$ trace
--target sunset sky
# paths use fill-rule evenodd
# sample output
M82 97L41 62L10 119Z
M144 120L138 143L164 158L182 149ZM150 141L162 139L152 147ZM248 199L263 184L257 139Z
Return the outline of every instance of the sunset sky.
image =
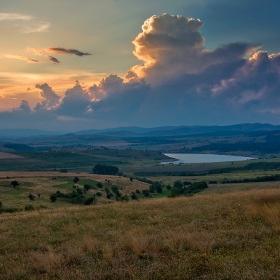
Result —
M75 131L81 129L103 128L123 126L140 126L147 127L173 125L221 125L248 122L267 122L280 125L280 19L279 14L280 2L273 0L143 0L139 1L131 0L10 0L0 2L0 128L37 128L47 130Z

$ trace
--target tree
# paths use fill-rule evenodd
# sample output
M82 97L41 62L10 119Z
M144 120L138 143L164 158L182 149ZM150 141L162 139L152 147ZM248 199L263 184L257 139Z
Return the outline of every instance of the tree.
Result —
M87 184L84 185L84 190L86 191L90 190L91 186Z
M176 197L180 195L180 190L178 188L174 187L172 187L170 191L170 193L169 197L173 197L171 198Z
M131 199L133 200L137 200L138 198L135 192L132 192L131 195Z
M28 198L32 201L36 200L35 199L35 196L30 193L28 196Z
M77 178L76 176L73 180L73 181L76 185L79 180L78 176Z
M178 180L174 182L174 187L178 188L179 189L183 187L183 183L180 181Z
M50 197L51 202L55 202L57 199L57 198L56 194L52 194Z
M96 185L98 186L96 187L102 188L103 187L102 183L98 182Z
M15 189L16 186L20 186L19 185L18 181L15 180L11 182L11 184Z

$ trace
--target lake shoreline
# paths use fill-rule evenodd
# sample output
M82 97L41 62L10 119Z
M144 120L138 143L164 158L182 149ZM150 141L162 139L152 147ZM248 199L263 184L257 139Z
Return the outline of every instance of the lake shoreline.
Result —
M205 163L209 163L228 162L233 162L251 160L257 159L257 158L238 156L225 155L211 154L193 154L173 153L165 153L164 155L169 157L175 161L162 162L160 163L165 165L170 164L184 164Z

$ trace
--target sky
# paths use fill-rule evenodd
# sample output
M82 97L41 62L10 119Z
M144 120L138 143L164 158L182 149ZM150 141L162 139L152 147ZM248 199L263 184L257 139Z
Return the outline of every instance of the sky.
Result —
M280 37L279 33L280 19L278 12L280 8L280 2L273 0L140 0L78 0L10 0L0 2L0 129L31 128L69 132L84 129L98 129L123 126L135 126L150 127L172 125L222 125L253 122L280 124Z

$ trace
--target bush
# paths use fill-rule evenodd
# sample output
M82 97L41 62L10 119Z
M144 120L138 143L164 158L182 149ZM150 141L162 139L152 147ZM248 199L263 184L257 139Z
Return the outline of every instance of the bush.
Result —
M170 192L169 197L173 197L172 198L176 197L180 195L180 190L178 188L174 187L172 188L171 188Z
M11 184L15 189L16 186L20 186L19 185L18 181L15 180L11 182Z
M129 201L129 199L128 195L125 195L122 197L121 198L122 201L127 201L125 202Z
M79 180L78 176L77 178L76 176L73 180L74 183L77 184Z
M192 194L200 192L205 189L209 187L208 186L207 183L203 181L204 182L198 182L193 184L189 187L187 188L185 193L188 194Z
M133 192L131 194L131 199L133 200L137 200L138 199L137 195Z
M95 196L93 196L85 200L84 205L92 205L95 201L96 197L95 199Z
M167 185L166 188L167 190L171 190L172 186L171 188L171 185Z
M32 201L36 200L35 199L35 196L30 193L28 196L28 198Z
M183 187L183 183L180 181L178 180L174 182L174 187L178 188L182 188Z
M52 194L50 197L51 202L56 202L57 198L56 194Z
M98 182L96 185L98 186L96 187L102 188L103 188L103 187L102 183Z
M87 191L89 191L91 189L91 185L87 184L84 185L84 190Z
M36 209L31 205L29 203L27 206L26 204L24 208L25 210L26 211L32 211Z

